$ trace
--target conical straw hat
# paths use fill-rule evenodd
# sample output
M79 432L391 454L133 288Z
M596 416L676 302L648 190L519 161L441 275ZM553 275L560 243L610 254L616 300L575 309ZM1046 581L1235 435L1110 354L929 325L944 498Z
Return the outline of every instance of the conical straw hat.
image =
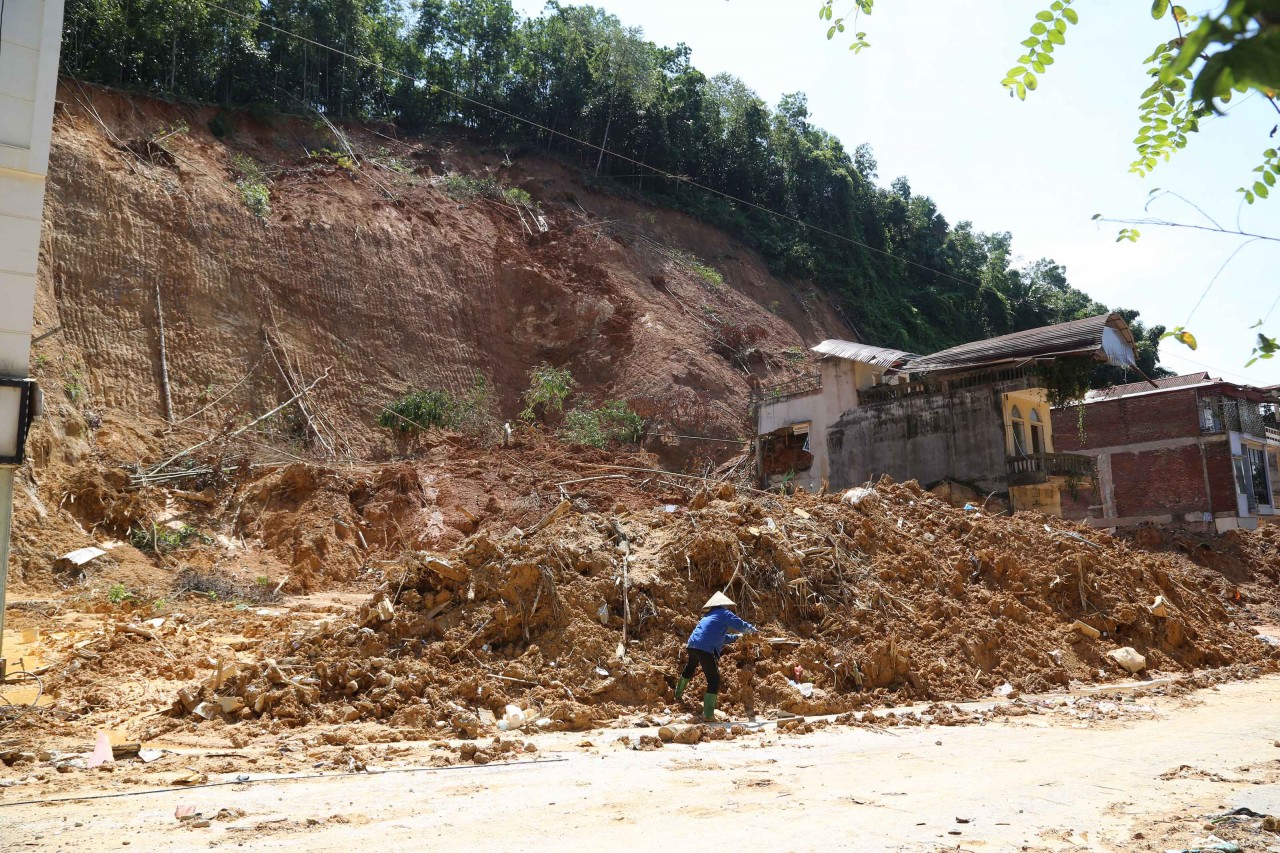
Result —
M704 610L719 606L725 606L730 607L737 606L734 602L721 592L717 592L705 603L702 609Z

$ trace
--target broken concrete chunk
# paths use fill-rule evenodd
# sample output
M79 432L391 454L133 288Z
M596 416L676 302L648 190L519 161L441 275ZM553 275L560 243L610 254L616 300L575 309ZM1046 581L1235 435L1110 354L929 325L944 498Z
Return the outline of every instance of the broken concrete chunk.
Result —
M199 691L192 687L185 687L178 691L178 699L184 710L188 713L193 713L199 702Z
M697 744L702 738L702 729L698 726L694 725L681 728L676 731L673 739L675 743L690 745Z
M385 595L378 599L373 608L372 615L376 621L381 622L391 621L394 617L395 613L394 608L390 600Z
M1146 659L1131 647L1122 647L1108 652L1106 656L1114 661L1130 673L1138 673L1146 667Z
M469 577L469 571L464 567L454 565L442 559L434 557L425 557L424 566L443 578L457 582L466 581Z
M138 742L123 742L110 745L113 759L118 760L125 758L136 756L141 752L141 744Z

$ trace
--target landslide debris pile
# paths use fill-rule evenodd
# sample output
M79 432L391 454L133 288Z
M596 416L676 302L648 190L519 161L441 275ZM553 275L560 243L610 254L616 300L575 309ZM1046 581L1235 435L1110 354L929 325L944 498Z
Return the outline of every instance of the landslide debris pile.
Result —
M381 720L405 729L478 735L488 714L515 703L546 727L581 730L630 710L661 710L669 700L681 649L709 592L723 588L739 603L742 616L762 627L763 642L743 642L723 658L723 702L732 713L778 708L797 713L839 712L883 700L962 700L986 697L1006 682L1023 693L1126 675L1107 654L1129 646L1145 658L1146 670L1172 672L1234 664L1276 665L1274 651L1244 626L1245 612L1231 601L1221 577L1169 554L1145 553L1108 534L1035 513L1004 517L954 509L912 483L883 481L874 488L827 496L742 494L729 485L698 493L685 507L661 506L614 515L574 511L567 501L528 531L474 534L448 555L417 554L353 615L326 620L307 634L268 642L226 677L182 690L174 713L295 725Z

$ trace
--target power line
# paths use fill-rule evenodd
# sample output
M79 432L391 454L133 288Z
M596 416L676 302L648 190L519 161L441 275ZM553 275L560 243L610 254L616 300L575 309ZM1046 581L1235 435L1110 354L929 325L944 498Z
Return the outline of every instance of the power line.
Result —
M1185 357L1174 352L1167 357L1173 360L1180 360L1193 365L1209 370L1215 371L1225 376L1230 376L1248 383L1252 381L1250 377L1215 366L1202 363Z
M1183 325L1186 326L1190 324L1192 318L1201 306L1216 282L1234 258L1245 248L1261 239L1256 237L1242 243L1228 256L1208 283L1202 294L1189 313Z
M1261 322L1265 324L1280 303L1280 296L1279 294L1268 310Z
M336 54L415 83L422 83L437 91L489 110L497 114L603 153L653 173L688 185L816 232L918 268L961 284L981 289L982 285L870 245L847 236L805 222L797 217L782 213L695 181L685 176L680 176L582 139L439 85L427 79L413 76L404 72L389 68L375 61L317 41L213 2L206 2L208 6Z

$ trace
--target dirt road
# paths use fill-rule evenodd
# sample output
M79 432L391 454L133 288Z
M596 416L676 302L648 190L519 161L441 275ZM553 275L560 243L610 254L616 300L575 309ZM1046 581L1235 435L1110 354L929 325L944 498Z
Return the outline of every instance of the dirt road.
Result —
M1280 676L1154 701L1154 712L1132 722L1085 722L1067 714L1021 717L981 726L868 729L831 728L801 738L770 733L758 738L636 752L615 740L644 730L541 735L539 763L478 766L227 786L51 804L20 804L36 787L10 788L0 806L5 850L179 850L229 847L341 851L372 844L399 850L588 850L719 849L796 851L1075 850L1121 851L1181 849L1206 838L1205 817L1242 805L1261 813L1280 813ZM1245 850L1280 850L1280 836L1262 832L1255 821L1218 826L1219 837L1239 840ZM204 816L234 810L205 828L174 819L178 805L191 805ZM125 790L102 776L87 776L82 795Z

